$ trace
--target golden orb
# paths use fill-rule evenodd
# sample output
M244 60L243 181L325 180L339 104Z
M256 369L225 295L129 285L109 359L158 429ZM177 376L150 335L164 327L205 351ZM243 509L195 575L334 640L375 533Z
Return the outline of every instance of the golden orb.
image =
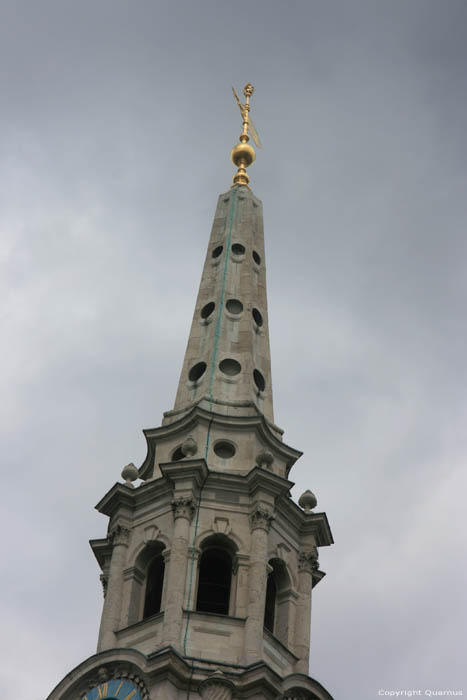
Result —
M238 167L242 166L247 167L251 165L255 161L256 155L254 149L247 143L239 143L232 149L231 154L231 159L234 164Z

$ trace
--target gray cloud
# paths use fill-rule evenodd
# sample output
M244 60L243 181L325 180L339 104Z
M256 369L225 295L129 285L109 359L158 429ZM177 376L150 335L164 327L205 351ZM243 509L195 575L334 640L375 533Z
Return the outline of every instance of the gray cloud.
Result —
M461 495L466 490L465 235L466 139L466 8L463 2L243 2L66 2L4 2L0 41L1 123L1 219L2 397L4 578L1 691L20 700L44 697L66 672L94 651L102 600L97 569L86 540L103 535L106 522L91 508L119 476L122 465L146 456L141 428L158 425L163 411L172 407L217 194L229 188L233 170L227 156L240 128L229 85L255 84L254 119L265 145L251 171L253 190L264 202L275 410L287 442L306 452L294 469L295 496L312 487L330 520L337 543L320 557L328 575L316 590L313 611L311 673L341 700L373 700L380 688L463 688L465 609Z

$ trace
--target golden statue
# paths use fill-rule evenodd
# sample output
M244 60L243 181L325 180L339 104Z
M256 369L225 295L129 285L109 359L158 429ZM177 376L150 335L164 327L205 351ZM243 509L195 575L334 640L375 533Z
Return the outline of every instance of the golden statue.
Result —
M233 180L234 185L243 185L248 186L250 179L246 172L246 168L254 162L256 155L254 149L248 143L250 134L256 146L261 149L261 144L259 137L249 114L250 110L250 98L255 90L251 84L248 84L243 88L243 93L245 97L245 104L241 102L234 88L232 90L242 116L243 128L242 133L239 138L240 143L233 148L231 154L231 158L233 162L238 168Z

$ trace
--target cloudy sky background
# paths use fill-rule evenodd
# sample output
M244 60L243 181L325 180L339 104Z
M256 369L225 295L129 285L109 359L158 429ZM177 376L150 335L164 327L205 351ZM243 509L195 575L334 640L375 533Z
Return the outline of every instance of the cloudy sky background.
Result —
M130 460L139 465L146 454L142 428L159 425L163 411L172 408L217 196L229 188L233 171L228 155L241 126L229 87L254 83L253 116L264 146L250 172L253 189L264 205L275 410L287 442L305 453L292 472L295 498L311 487L330 520L336 544L320 553L327 576L314 593L311 672L339 700L374 700L380 689L461 689L467 694L465 666L465 553L466 357L467 5L462 0L256 1L4 0L0 12L0 186L1 424L3 476L2 502L1 696L18 700L42 700L69 670L94 652L102 603L98 569L87 541L105 535L106 519L92 509Z

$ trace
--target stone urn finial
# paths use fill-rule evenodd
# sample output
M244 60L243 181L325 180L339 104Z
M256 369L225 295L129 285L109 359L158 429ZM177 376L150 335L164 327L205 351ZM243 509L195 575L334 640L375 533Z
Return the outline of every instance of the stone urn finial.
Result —
M198 446L195 440L190 436L182 443L180 450L185 457L192 457L196 454L198 450Z
M306 490L300 497L298 501L299 506L306 512L304 513L309 513L317 506L317 501L316 497L310 490Z
M138 470L133 463L129 463L122 469L121 476L125 481L125 485L130 488L134 488L132 482L138 478L139 474Z
M269 452L263 450L257 455L256 460L257 465L262 468L269 469L274 461L273 455Z

